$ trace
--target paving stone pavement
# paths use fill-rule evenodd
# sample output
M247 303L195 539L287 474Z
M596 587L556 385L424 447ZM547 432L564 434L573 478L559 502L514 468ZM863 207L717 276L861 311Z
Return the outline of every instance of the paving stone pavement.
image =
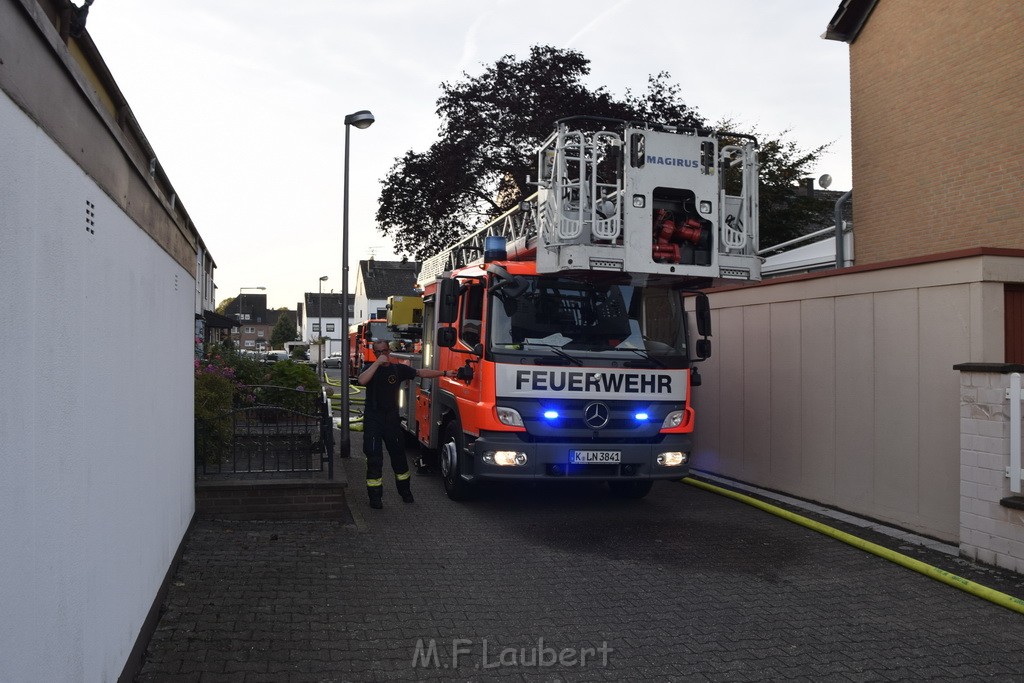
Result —
M546 680L813 681L1024 680L1024 616L743 504L681 483L659 482L644 501L620 501L596 486L491 486L476 500L462 505L447 500L436 477L413 477L414 505L403 504L389 481L382 511L370 510L360 485L365 466L355 434L352 458L341 462L351 484L352 523L198 521L193 528L137 681L237 681ZM978 567L927 549L900 547L903 552L1024 598L1024 576Z

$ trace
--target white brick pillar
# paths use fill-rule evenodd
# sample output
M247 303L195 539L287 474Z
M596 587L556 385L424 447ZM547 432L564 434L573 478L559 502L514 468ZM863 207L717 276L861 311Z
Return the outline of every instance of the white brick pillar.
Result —
M968 363L955 366L960 372L961 383L960 442L961 447L960 528L960 551L963 556L1024 574L1024 497L1011 495L1007 471L1010 449L1009 400L1006 396L1011 373L1024 371L1024 365Z

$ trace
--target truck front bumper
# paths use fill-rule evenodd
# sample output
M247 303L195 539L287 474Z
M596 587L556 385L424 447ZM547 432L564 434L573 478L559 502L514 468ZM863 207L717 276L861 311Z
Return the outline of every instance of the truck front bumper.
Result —
M692 434L662 434L655 441L642 443L628 442L538 442L527 440L522 433L485 432L468 447L472 457L463 469L464 478L485 480L586 479L634 479L639 480L678 479L688 475L692 441ZM578 464L572 462L573 451L587 451L599 453L602 458L618 457L618 462ZM494 462L496 453L520 453L526 456L522 465L499 465ZM683 453L682 463L670 466L659 464L659 455Z

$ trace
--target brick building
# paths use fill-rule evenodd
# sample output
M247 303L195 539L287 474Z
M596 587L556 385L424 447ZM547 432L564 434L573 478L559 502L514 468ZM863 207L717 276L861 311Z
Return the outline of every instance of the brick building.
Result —
M836 12L824 37L849 43L853 166L856 208L855 246L858 266L978 247L1024 249L1024 89L1019 85L1024 72L1024 5L1004 0L951 0L940 4L926 0L844 0Z
M237 321L237 325L232 331L232 336L236 343L237 348L245 350L269 350L271 346L271 338L273 330L281 315L286 315L294 328L298 327L296 311L287 309L273 310L267 308L267 296L263 294L252 294L242 293L228 307L226 311L227 316Z

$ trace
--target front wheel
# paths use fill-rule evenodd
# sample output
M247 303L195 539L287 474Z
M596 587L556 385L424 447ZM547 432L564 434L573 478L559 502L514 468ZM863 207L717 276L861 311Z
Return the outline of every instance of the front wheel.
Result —
M632 481L609 481L608 485L612 495L620 498L631 499L640 499L644 497L651 491L653 484L653 480L634 480Z
M458 422L453 420L445 426L439 451L439 456L442 482L447 496L453 501L466 501L472 496L474 486L460 477L460 468L464 451L464 435Z

